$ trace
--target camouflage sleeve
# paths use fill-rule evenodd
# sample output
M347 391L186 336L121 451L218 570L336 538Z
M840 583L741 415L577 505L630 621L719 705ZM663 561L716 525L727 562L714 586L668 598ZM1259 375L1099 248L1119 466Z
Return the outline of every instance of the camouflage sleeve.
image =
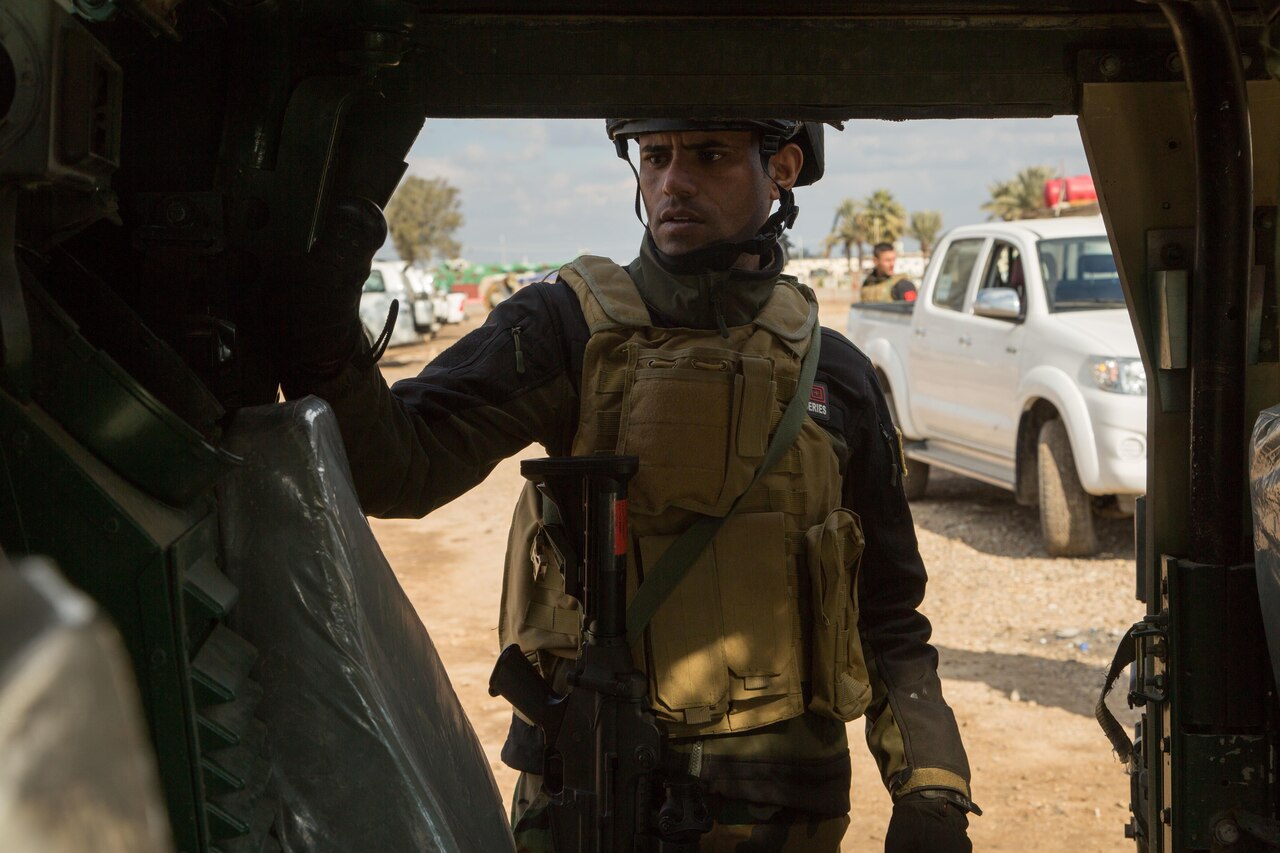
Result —
M827 376L832 397L845 412L843 435L847 445L847 462L843 491L845 505L860 516L866 539L859 582L860 627L874 695L867 713L867 740L889 792L896 797L915 790L943 787L970 796L970 769L953 713L943 698L937 671L938 653L930 643L931 625L919 610L927 580L901 478L902 455L889 411L869 360L842 336L829 331L824 337L824 368L830 352L833 367Z
M565 452L576 421L581 351L588 331L569 289L557 282L526 287L494 309L484 324L447 349L414 378L400 381L389 389L375 366L363 369L351 366L325 381L290 381L285 389L290 398L312 393L328 401L337 415L358 494L365 512L381 517L414 517L426 514L480 483L497 463L537 441L554 453Z

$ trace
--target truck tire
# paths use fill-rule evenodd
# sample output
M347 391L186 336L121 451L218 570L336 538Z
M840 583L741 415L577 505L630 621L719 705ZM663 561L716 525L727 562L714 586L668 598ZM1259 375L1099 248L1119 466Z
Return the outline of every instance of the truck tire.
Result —
M1086 556L1095 552L1097 547L1092 514L1092 502L1079 481L1068 435L1064 422L1056 418L1043 423L1038 438L1039 503L1042 535L1046 550L1053 556Z
M907 462L907 471L903 478L903 487L906 498L910 501L914 501L924 497L926 490L929 476L930 466L926 463L920 461L912 460Z
M929 465L924 462L912 460L908 462L904 460L906 467L903 477L903 487L906 498L910 501L921 500L925 496L929 475ZM895 427L901 433L901 429L897 422L896 402L890 389L886 378L882 374L877 373L878 378L892 419Z

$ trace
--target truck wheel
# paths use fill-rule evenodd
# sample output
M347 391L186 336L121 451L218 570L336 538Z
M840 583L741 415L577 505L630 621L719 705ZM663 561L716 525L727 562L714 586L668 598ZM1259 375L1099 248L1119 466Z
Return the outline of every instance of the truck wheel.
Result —
M907 470L903 477L903 487L906 498L910 501L922 499L925 495L929 476L929 464L913 460L906 462ZM887 405L896 428L900 431L900 427L897 422L896 402L890 389L887 380L883 374L877 373Z
M1053 556L1084 556L1094 553L1097 547L1094 529L1090 496L1084 490L1079 480L1065 424L1059 419L1052 419L1042 425L1038 440L1039 498L1042 534L1046 550Z
M930 466L926 463L910 459L907 463L907 472L903 479L903 485L906 498L910 501L914 501L924 497L926 490L929 476Z

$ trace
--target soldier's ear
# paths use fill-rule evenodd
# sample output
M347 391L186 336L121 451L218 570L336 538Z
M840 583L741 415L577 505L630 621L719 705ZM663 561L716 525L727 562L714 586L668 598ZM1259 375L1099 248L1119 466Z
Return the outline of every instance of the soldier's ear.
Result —
M799 174L804 161L804 154L798 145L794 143L788 143L779 150L770 160L769 170L774 182L783 187L789 189L793 186ZM775 186L772 191L774 200L778 197L777 189Z

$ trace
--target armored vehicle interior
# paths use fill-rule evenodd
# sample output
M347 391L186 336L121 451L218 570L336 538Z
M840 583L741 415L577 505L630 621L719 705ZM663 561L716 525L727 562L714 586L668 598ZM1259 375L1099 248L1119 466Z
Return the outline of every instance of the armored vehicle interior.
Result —
M1280 624L1255 548L1248 447L1258 413L1280 401L1280 322L1276 257L1280 150L1280 5L1273 0L868 0L864 2L727 0L701 9L673 0L600 4L575 0L5 0L0 16L0 545L12 563L40 555L46 569L0 572L0 695L13 697L21 650L66 617L35 603L55 594L28 579L57 570L118 629L145 722L135 750L155 756L157 784L144 768L128 778L159 791L154 809L122 796L100 800L130 820L165 824L178 851L281 849L272 822L285 792L272 786L253 705L272 673L252 670L255 648L234 630L235 612L256 602L235 584L227 533L259 509L226 479L282 433L245 439L240 414L276 404L295 289L280 288L319 235L335 200L361 195L385 206L405 170L405 156L426 121L439 117L780 116L820 120L1076 116L1149 378L1148 492L1137 507L1136 592L1149 614L1125 640L1119 659L1136 658L1130 693L1144 711L1138 732L1109 731L1133 781L1129 834L1140 851L1259 850L1280 848L1275 760L1278 719L1268 639ZM69 745L94 715L90 689L59 691L53 678L29 715L63 707ZM104 791L120 784L132 741L122 735L111 773L66 757L59 786L94 777ZM110 844L45 849L169 849ZM419 849L451 849L440 835ZM25 728L0 724L0 739Z

